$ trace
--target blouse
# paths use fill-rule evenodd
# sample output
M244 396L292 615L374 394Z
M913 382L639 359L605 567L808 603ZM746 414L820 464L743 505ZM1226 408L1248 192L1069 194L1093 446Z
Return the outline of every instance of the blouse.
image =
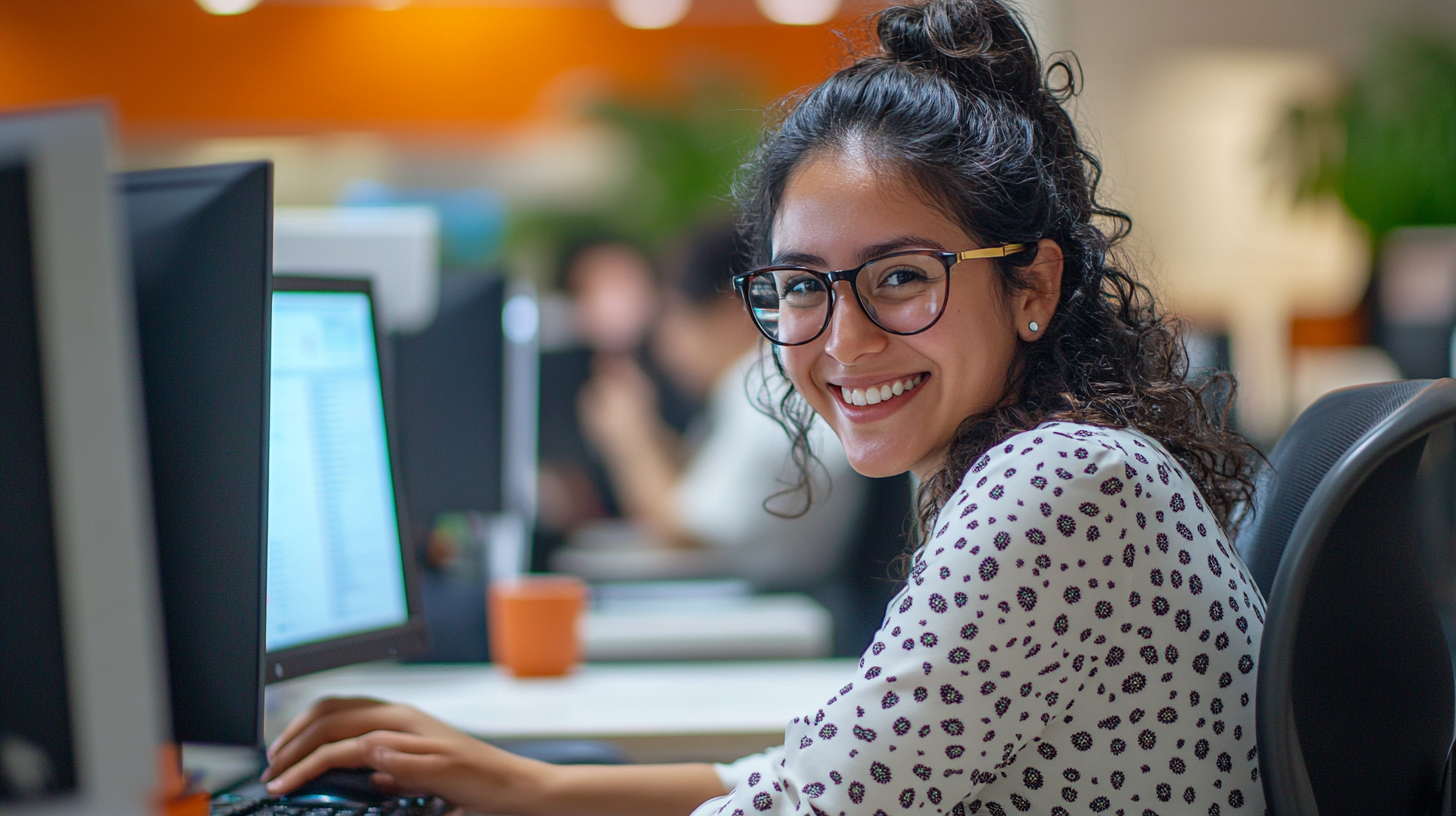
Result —
M1263 813L1254 724L1255 671L1264 616L1264 600L1191 479L1160 444L1135 430L1051 422L1008 439L977 460L944 508L857 669L816 708L789 723L783 746L717 768L729 794L700 805L694 816L953 814L1116 814L1120 816Z

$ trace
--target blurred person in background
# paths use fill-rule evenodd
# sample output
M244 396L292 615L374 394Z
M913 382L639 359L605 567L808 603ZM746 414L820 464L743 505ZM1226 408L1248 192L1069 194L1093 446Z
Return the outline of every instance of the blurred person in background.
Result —
M682 435L663 419L654 382L629 355L598 355L592 380L580 391L581 426L602 457L624 517L643 527L648 541L667 546L718 550L726 575L748 579L759 589L814 589L839 571L851 542L865 492L865 479L854 472L836 436L821 424L811 432L810 449L820 465L810 470L813 499L806 511L802 497L793 493L799 478L785 430L756 403L779 397L766 380L760 337L731 288L731 279L748 256L730 223L714 222L701 226L668 255L664 268L663 307L651 344L653 358L676 387L705 406ZM625 313L640 309L640 304L626 304L626 290L616 292Z
M659 395L666 423L680 432L697 409L696 402L685 397L657 367L646 348L650 330L660 314L661 302L656 277L646 253L623 238L602 234L581 237L565 247L558 286L568 297L558 348L543 348L541 361L540 428L540 537L532 553L540 569L553 552L583 524L620 516L620 503L599 453L586 439L577 417L578 393L591 378L594 365L622 361L643 371Z

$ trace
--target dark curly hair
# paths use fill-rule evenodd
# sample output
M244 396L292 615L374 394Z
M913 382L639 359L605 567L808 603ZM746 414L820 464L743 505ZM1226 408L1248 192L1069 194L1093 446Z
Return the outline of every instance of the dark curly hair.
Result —
M737 193L755 262L767 262L771 233L788 181L798 166L827 151L862 150L877 166L897 175L983 245L1056 241L1065 256L1058 310L1038 342L1021 342L997 408L965 418L953 435L940 470L921 483L917 522L923 538L975 459L1002 439L1052 420L1135 428L1163 444L1188 469L1226 531L1237 525L1236 512L1252 497L1254 450L1228 426L1234 383L1227 373L1191 380L1178 324L1160 314L1150 293L1113 249L1130 230L1130 217L1097 201L1101 164L1082 142L1063 104L1076 93L1080 69L1071 54L1054 55L1045 66L1019 17L1000 0L932 0L885 9L872 18L878 47L813 88L781 103L769 128L738 178ZM815 415L799 394L781 386L769 389L772 411L790 434L802 478L792 489L807 490L809 469L815 464L806 433ZM996 260L1002 292L1027 289L1025 272L1037 253L1025 252Z

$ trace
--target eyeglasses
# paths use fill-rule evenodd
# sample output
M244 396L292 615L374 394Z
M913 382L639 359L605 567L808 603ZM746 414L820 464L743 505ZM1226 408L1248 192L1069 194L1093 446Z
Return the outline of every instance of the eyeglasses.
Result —
M829 325L835 300L833 285L841 280L850 284L860 308L881 330L898 335L913 335L928 330L939 320L948 302L950 270L963 260L1004 257L1030 249L1028 244L1009 244L1000 246L956 252L929 250L906 250L877 257L853 269L821 272L798 266L769 266L735 276L733 282L759 330L774 344L785 346L803 345L817 339Z

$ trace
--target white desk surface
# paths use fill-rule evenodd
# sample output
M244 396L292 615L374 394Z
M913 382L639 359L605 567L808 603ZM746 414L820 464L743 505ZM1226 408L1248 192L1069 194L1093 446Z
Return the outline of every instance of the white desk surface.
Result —
M855 674L855 660L587 664L569 677L548 679L516 679L490 665L364 665L317 674L269 686L267 733L270 738L280 732L286 721L322 695L365 696L408 703L472 735L489 740L584 738L618 743L637 761L704 759L723 761L778 743L791 718L815 711Z
M825 658L832 650L833 624L829 611L805 594L775 594L737 597L645 600L603 603L589 611L582 621L582 641L587 661L633 660L666 661L690 659L741 660Z

